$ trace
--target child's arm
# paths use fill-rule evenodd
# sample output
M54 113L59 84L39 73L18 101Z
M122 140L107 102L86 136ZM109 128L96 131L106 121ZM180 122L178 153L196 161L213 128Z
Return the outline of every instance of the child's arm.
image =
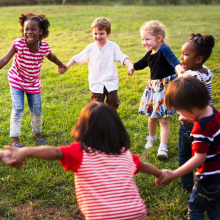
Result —
M2 69L10 60L14 55L16 52L16 50L14 46L11 46L11 47L8 51L0 60L0 69Z
M133 64L131 63L129 58L126 58L123 63L123 64L127 66L128 68L127 74L132 76L134 72Z
M16 160L16 164L13 165L14 167L18 169L19 168L23 165L26 158L36 158L46 160L58 160L63 159L63 155L61 149L56 147L50 146L31 147L15 148L9 146L5 146L5 148L11 151L12 153L11 159L12 158Z
M55 63L58 67L58 68L64 72L67 70L66 64L65 66L63 63L55 56L57 55L55 55L51 52L47 57L51 62ZM60 73L62 73L61 71Z
M183 65L179 64L175 66L175 70L177 71L178 77L181 73L182 75L185 71L182 66Z
M141 161L140 170L141 172L149 174L154 176L159 180L158 183L162 180L160 179L163 179L164 174L161 170L150 164L145 162ZM156 182L154 183L158 186L159 186L161 185L156 183Z
M76 64L75 60L73 59L72 59L66 64L67 67L67 71L72 65Z
M128 68L133 67L133 64L131 63L129 58L125 58L125 61L124 59L123 65L126 65Z
M173 181L175 179L185 175L191 172L195 169L201 166L204 162L206 159L206 153L195 153L195 155L187 161L187 162L177 169L173 171L169 170L162 171L165 173L164 179L163 177L162 181L158 181L161 184L166 184L166 185ZM155 180L157 181L157 179Z

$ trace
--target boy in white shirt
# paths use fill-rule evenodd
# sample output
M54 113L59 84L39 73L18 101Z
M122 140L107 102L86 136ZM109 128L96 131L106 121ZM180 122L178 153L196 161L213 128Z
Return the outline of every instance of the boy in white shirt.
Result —
M127 67L132 66L128 56L122 53L119 46L114 42L107 40L107 38L111 32L111 23L107 19L103 17L99 17L94 20L91 26L91 31L92 31L95 42L88 45L83 51L76 55L72 57L70 61L66 65L68 70L72 65L88 62L89 72L89 88L91 92L91 101L95 101L104 102L105 97L107 97L106 102L107 104L117 110L119 105L119 101L117 93L118 87L118 81L119 79L118 72L115 65L115 61L127 66ZM62 73L66 71L62 68L58 68L58 72Z

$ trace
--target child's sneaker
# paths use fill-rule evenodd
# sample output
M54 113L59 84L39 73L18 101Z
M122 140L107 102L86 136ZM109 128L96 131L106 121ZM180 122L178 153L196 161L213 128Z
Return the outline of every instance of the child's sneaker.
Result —
M154 142L156 139L156 135L152 136L148 136L146 137L147 141L146 146L145 144L145 149L149 150L149 149L153 147Z
M160 148L159 146L157 157L160 159L167 159L168 157L167 151L168 152L167 148Z

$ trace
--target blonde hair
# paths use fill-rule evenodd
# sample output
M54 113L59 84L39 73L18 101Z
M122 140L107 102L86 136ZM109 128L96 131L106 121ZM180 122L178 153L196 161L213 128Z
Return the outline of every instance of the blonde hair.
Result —
M109 35L111 32L111 23L106 18L102 17L97 17L99 18L96 18L93 22L91 26L91 30L92 32L94 28L98 28L100 30L106 30L107 34Z
M153 36L157 37L155 36L161 35L162 37L162 43L166 43L165 42L166 33L164 25L158 21L154 20L150 20L152 21L147 21L140 29L140 33L145 32L150 32Z

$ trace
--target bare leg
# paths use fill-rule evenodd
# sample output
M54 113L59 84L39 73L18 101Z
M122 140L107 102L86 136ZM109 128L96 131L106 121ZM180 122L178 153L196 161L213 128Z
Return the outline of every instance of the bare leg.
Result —
M170 118L161 118L159 119L160 127L160 134L161 138L160 143L165 144L167 145L169 137L170 131Z
M14 145L19 143L19 138L17 137L12 137L12 141L11 144Z
M160 145L158 151L157 157L160 159L167 159L168 157L167 150L168 152L167 147L167 145L169 137L170 131L170 118L161 118L160 120L159 118L160 128L161 129L160 132L161 139L160 141Z
M154 136L156 134L157 124L158 118L150 118L149 117L148 122L149 136Z

